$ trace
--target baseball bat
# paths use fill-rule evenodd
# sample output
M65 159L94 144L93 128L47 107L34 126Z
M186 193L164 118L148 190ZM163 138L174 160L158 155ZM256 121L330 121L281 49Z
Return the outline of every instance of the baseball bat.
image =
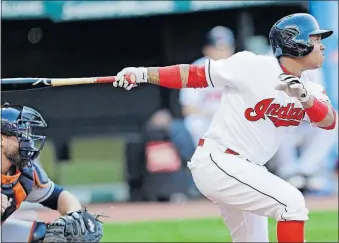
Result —
M33 89L37 89L50 87L65 86L75 85L88 84L92 84L113 83L117 77L113 76L107 76L105 77L98 77L76 78L9 78L1 79L1 91L29 90Z

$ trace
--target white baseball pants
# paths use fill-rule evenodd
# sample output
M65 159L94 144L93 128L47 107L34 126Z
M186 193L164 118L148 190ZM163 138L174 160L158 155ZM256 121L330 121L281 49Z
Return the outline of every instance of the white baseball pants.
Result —
M306 207L304 198L300 191L285 181L271 173L265 167L250 162L238 156L225 153L226 148L222 148L218 143L207 139L202 147L197 148L192 158L187 164L190 169L195 183L197 187L203 195L218 205L220 209L226 225L230 232L233 242L268 242L268 226L267 217L272 217L279 221L291 221L293 220L304 221L308 220L308 211Z

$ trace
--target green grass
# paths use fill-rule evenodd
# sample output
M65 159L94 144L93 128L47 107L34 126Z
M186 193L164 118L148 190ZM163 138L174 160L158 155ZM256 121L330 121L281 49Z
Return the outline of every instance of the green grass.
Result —
M100 137L100 138L75 139L71 141L70 154L70 160L60 163L56 163L55 152L52 145L48 140L40 157L41 162L48 175L56 182L62 185L72 185L109 183L122 182L124 173L124 141L121 139Z
M173 220L167 221L128 223L121 223L107 224L104 226L105 233L101 242L231 242L231 239L227 230L221 218L206 218L208 219ZM310 219L306 225L306 238L307 242L338 242L338 211L328 211L326 212L312 212L310 215ZM273 220L269 220L270 242L276 242L276 222Z

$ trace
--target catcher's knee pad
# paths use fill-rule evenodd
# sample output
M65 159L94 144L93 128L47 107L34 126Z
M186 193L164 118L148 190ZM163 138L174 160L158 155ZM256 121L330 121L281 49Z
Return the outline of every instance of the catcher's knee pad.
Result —
M44 222L38 221L34 221L33 224L31 231L30 237L28 242L33 243L43 242L44 239L46 234L47 228L47 224Z

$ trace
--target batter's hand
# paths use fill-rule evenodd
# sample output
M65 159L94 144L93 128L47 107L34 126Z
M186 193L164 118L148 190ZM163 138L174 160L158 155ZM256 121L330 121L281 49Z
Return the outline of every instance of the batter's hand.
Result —
M298 77L289 74L283 73L279 76L280 82L276 87L277 90L283 91L288 95L291 97L295 97L296 98L302 102L306 102L310 98L310 94L305 88L303 84Z
M11 205L12 199L13 198L8 199L7 195L1 193L1 215L3 215L6 209Z
M137 86L141 83L146 83L147 81L147 69L142 67L137 68L135 67L127 67L129 68L125 68L116 75L116 81L112 83L114 87L121 87L127 90L129 90Z

